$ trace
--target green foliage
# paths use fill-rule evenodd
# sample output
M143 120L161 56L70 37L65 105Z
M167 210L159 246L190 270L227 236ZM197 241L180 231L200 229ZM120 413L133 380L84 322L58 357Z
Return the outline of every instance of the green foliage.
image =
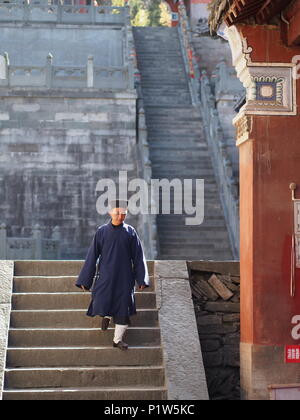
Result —
M169 9L167 5L164 0L129 0L129 3L131 11L131 21L133 26L170 26L171 21ZM123 7L125 6L126 2L125 0L97 0L99 5L107 5L111 4L112 6Z
M131 8L132 26L162 26L167 25L168 21L166 18L166 14L168 14L168 7L163 0L128 0ZM160 8L163 3L164 7Z

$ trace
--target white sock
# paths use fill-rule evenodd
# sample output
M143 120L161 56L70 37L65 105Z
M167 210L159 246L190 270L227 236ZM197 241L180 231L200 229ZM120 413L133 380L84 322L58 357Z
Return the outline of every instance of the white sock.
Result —
M122 341L124 335L128 327L128 325L122 325L116 324L115 327L114 338L113 340L115 344L117 344L121 341Z

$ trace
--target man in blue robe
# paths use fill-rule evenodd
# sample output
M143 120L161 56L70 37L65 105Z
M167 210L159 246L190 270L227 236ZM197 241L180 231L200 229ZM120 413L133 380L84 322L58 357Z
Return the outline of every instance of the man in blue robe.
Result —
M102 330L106 330L112 317L115 324L115 332L112 346L125 350L129 347L122 339L130 322L130 316L136 314L136 308L134 292L135 281L141 290L149 286L149 278L147 266L142 246L136 231L132 226L124 223L127 212L127 202L116 200L111 206L110 214L111 219L108 223L98 227L88 251L85 262L77 279L76 286L81 288L85 291L92 289L92 299L86 315L93 317L99 314L102 318ZM98 268L95 278L97 261L99 257Z

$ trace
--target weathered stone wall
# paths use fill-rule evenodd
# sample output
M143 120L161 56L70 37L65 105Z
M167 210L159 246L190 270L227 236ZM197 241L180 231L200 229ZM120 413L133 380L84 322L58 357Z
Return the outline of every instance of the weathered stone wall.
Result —
M188 262L194 306L207 381L210 399L217 400L229 400L240 399L239 383L240 371L239 345L240 341L240 290L239 263L233 262Z
M128 180L137 177L136 116L136 94L132 92L103 92L80 89L39 91L25 89L1 89L0 114L0 165L1 169L0 182L0 214L8 229L8 236L31 236L32 225L39 223L43 230L43 237L49 237L52 229L57 225L61 228L62 246L61 259L85 258L87 247L90 243L97 226L107 221L107 217L99 215L96 210L96 202L99 195L95 190L98 180L109 177L117 182L120 170L128 171ZM138 217L129 217L127 221L138 227Z
M45 66L48 53L52 53L54 57L54 65L59 66L85 66L86 64L88 55L93 55L95 65L104 67L123 66L125 54L124 49L124 27L112 27L98 26L68 25L57 27L55 25L43 24L20 25L20 24L1 23L1 38L2 50L8 53L10 65L15 66Z

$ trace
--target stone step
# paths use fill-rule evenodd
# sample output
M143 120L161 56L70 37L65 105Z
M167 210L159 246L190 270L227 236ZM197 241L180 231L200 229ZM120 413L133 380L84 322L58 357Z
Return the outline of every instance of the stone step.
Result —
M142 77L142 88L143 94L148 92L149 90L152 94L154 90L155 92L153 93L160 95L164 95L165 93L174 92L174 90L178 91L179 92L188 92L188 87L185 82L181 82L175 81L173 82L169 80L168 84L163 80L162 79L158 79L150 81L145 81Z
M204 219L202 225L201 223L201 228L209 230L213 224L216 226L220 226L220 222L225 220L221 208L214 210L210 210L210 207L214 207L212 206L206 205L204 209ZM176 205L178 205L178 211L182 210L181 214L183 219L178 219L168 220L164 219L159 222L157 226L161 228L162 233L164 233L163 228L165 228L167 233L176 223L176 230L179 230L180 226L188 228L189 226L185 224L186 220L185 219L190 217L194 217L194 214L191 215L184 212L184 203L182 204L182 208L183 209L179 208L180 202ZM157 204L157 210L160 210L159 214L156 216L160 219L169 215L174 217L178 215L178 213L174 213L174 207L170 206L170 213L166 214L167 213L162 213L161 208L161 203L159 203L160 207L159 209ZM213 211L215 217L213 218L209 216L210 211ZM189 232L184 232L187 234Z
M188 236L190 230L200 229L201 226L201 232L205 233L209 233L210 231L214 233L221 230L224 231L226 227L224 219L225 218L219 217L219 220L208 221L204 219L204 222L200 225L192 226L194 225L185 225L185 221L173 221L172 223L166 222L161 222L158 226L160 236L167 234L176 228L179 235L184 235ZM158 218L165 216L158 215ZM191 215L186 217L192 217Z
M178 110L182 110L184 106L187 109L191 109L192 105L193 104L186 105L176 104L176 103L174 104L167 105L163 104L151 105L145 104L145 107L147 110L150 109L158 111L156 110L164 110L168 109L170 113L171 112L175 111L176 113Z
M166 104L170 105L170 107L174 106L175 97L168 97L161 100L158 98L154 98L152 97L150 98L145 99L145 103L147 99L147 106L154 106L162 104L166 105ZM190 105L191 103L191 99L189 98L183 98L185 99L180 98L176 98L176 103L181 106L184 105Z
M10 327L13 328L47 328L51 327L60 328L100 328L100 317L93 317L93 318L86 316L86 310L65 310L11 310ZM137 309L137 315L131 317L131 325L134 327L158 327L158 313L156 309ZM114 327L113 319L110 325Z
M195 249L195 247L188 249L181 250L176 249L172 250L168 248L161 249L162 256L166 259L170 259L189 260L193 259L194 260L199 260L212 259L217 260L217 257L222 259L219 260L231 260L232 256L228 246L226 249L218 249L212 246L206 248L202 247Z
M202 127L200 124L199 127L190 129L184 126L180 127L173 128L172 126L168 126L164 127L153 126L149 131L151 137L154 137L155 135L160 137L165 135L168 136L173 135L185 137L183 136L188 135L198 136L201 138L203 134Z
M13 292L18 293L29 293L31 292L40 293L60 292L64 293L69 292L73 292L82 293L81 289L75 286L76 281L79 276L18 276L14 277L13 284ZM150 287L144 289L145 294L146 293L154 290L154 275L149 276L150 283Z
M171 100L178 104L182 104L183 101L187 101L187 103L190 99L190 94L187 92L185 90L176 94L175 91L166 92L160 93L156 92L152 92L148 89L144 91L143 92L143 97L146 104L147 106L147 103L154 103L154 99L160 103L164 103L165 105L169 101Z
M80 260L76 261L67 260L65 261L61 260L56 261L42 260L16 260L14 264L14 275L17 276L78 276L81 269L85 261Z
M12 306L14 310L35 309L87 309L91 299L90 293L84 292L79 293L77 292L70 292L68 293L14 293L12 296ZM141 309L151 308L156 309L156 296L155 292L135 292L136 306Z
M180 134L180 130L184 127L182 127L183 122L174 122L174 125L170 122L166 122L151 120L153 121L146 120L147 127L150 132L152 132L152 130L161 130L163 131L171 129L172 131L174 128L178 128ZM189 121L188 126L190 131L194 131L194 130L198 133L199 133L199 129L203 130L202 129L201 123L198 122L200 121Z
M3 399L6 400L167 400L167 389L164 387L144 387L135 386L128 387L116 387L107 388L103 387L87 388L63 388L37 389L15 390L5 390L3 393Z
M147 115L152 116L173 116L173 115L185 117L198 117L199 115L199 111L192 105L188 107L182 107L178 106L170 111L169 107L162 106L154 107L146 107L147 111Z
M7 350L7 367L49 367L102 366L145 366L156 365L161 366L163 362L162 348L159 346L131 346L127 352L122 352L117 348L113 348L110 342L109 346L86 346L50 347L17 347L19 348L9 347Z
M175 156L179 155L179 156L183 153L192 156L197 153L201 158L198 162L200 167L202 168L211 166L211 163L206 161L205 158L210 160L210 155L208 151L205 147L201 148L195 143L190 142L183 144L179 145L175 143L172 146L172 150ZM169 142L165 142L159 145L159 139L156 144L153 141L150 147L150 155L155 157L157 156L159 157L164 154L166 158L169 157L170 151L170 146ZM187 151L188 148L188 153Z
M187 124L190 129L192 128L195 129L202 128L203 130L203 126L200 120L196 119L191 119L188 121L184 121L184 119L179 119L181 118L170 120L172 119L168 120L159 119L155 117L146 118L147 128L150 129L153 127L168 127L170 128L175 127L182 128L182 124Z
M133 367L123 366L109 366L107 367L74 367L30 368L12 368L6 369L5 376L5 385L6 390L10 389L47 388L74 388L108 387L137 386L141 387L146 386L161 387L165 385L164 367L159 366Z
M199 175L194 171L196 170L185 170L183 173L184 166L181 168L175 169L171 169L167 168L162 164L158 167L156 166L152 168L152 178L155 179L167 179L171 180L175 178L184 179L192 179L196 178L200 179L204 179L204 183L213 183L216 181L215 180L214 176L206 175ZM179 178L179 174L180 172L180 176Z
M149 130L148 135L148 140L149 146L154 148L156 147L169 148L169 149L174 147L179 149L183 148L186 150L192 148L197 148L200 150L204 150L209 153L208 147L206 141L201 136L193 134L187 134L183 135L171 136L169 133L160 135L161 134L151 133Z
M177 104L181 106L186 104L188 106L191 102L190 96L188 93L180 94L177 96L174 94L170 94L161 96L153 94L150 94L144 93L144 101L146 105L151 105L161 104L173 106L175 104ZM184 132L185 134L189 134L186 129ZM193 129L192 133L195 133ZM198 131L196 135L199 135ZM175 134L174 132L171 134Z
M176 232L171 231L160 235L160 243L172 243L172 241L180 240L180 242L188 246L191 244L195 244L201 241L207 243L212 240L216 240L217 239L221 241L224 240L228 240L228 236L227 231L211 232L203 232L201 227L194 226L193 236L190 232L188 236L184 233Z
M150 39L152 40L146 39L137 39L136 44L136 48L139 52L143 52L146 53L149 51L153 51L154 55L156 50L159 55L161 55L162 51L171 54L177 52L178 52L178 47L177 43L175 43L169 40L165 37L158 37L156 39L154 38ZM157 49L157 46L159 46L159 49Z
M202 240L202 242L200 237L198 241L199 242L193 241L189 241L185 243L184 242L184 247L183 249L182 242L181 240L180 242L174 241L169 241L163 240L162 241L160 237L159 238L160 245L164 246L167 251L170 248L177 253L184 255L184 254L188 248L193 249L196 251L201 250L214 249L219 250L228 249L228 245L227 241L223 240L215 241L214 242L207 240Z
M150 149L150 158L152 162L155 162L155 167L161 167L161 165L165 165L171 169L176 165L181 165L186 166L187 159L189 159L188 154L183 151L174 151L174 155L173 153L172 156L168 156L166 148L159 149L158 147L154 150ZM210 173L212 170L212 166L209 160L211 159L207 156L207 152L202 152L196 149L190 156L190 165L191 165L189 169L194 169L196 173L199 170L200 172L207 171ZM209 161L199 163L203 158L204 156Z
M155 161L151 155L152 165L152 169L154 173L165 173L167 177L175 173L177 178L182 179L186 179L186 175L191 175L195 178L209 178L214 179L214 170L210 167L201 167L197 164L195 160L192 160L188 168L186 168L186 164L184 158L175 157L171 156L169 159L162 156L161 159L155 158Z
M214 178L214 172L212 167L206 167L202 168L197 164L197 160L191 159L188 169L186 169L186 161L184 155L180 160L180 157L171 155L168 160L164 155L159 160L156 156L155 162L154 164L152 160L152 166L153 172L161 168L165 170L161 172L171 172L176 169L176 174L181 173L183 174L179 177L184 179L186 174L189 174L206 177L213 176ZM179 170L179 168L183 170L183 173Z
M81 269L84 263L83 260L42 260L16 260L14 263L14 275L17 276L78 276ZM154 262L150 260L151 261L147 261L148 270L150 275L153 275Z
M158 65L157 67L157 71L154 67L148 70L145 70L149 68L148 64L147 66L144 70L141 66L139 69L142 73L142 78L143 86L149 83L153 84L157 83L157 81L165 83L167 85L179 85L181 84L185 86L188 86L188 81L184 73L180 75L177 70L177 74L174 70L174 73L169 71L167 72L159 71L161 70Z
M9 332L8 343L9 347L64 347L83 346L87 344L90 346L111 346L114 334L114 328L110 328L104 332L100 328L10 328ZM126 341L129 345L136 346L153 346L160 345L160 329L157 327L129 327L126 332Z
M161 60L176 59L178 58L182 60L182 56L181 52L178 48L174 48L170 49L168 45L164 45L159 39L157 42L150 43L144 42L146 43L138 43L137 46L138 60L143 61L147 59L152 58L155 60Z
M152 102L154 101L152 100L158 100L162 103L167 103L167 101L172 99L173 100L177 102L175 103L181 103L183 99L184 100L189 100L190 98L190 94L185 89L180 91L177 91L177 95L175 92L175 89L170 89L170 91L165 91L158 93L159 89L158 88L156 93L155 91L149 89L145 89L144 91L143 89L143 98L146 104L148 100Z
M230 252L229 252L223 253L225 252L218 253L217 251L213 251L205 252L202 251L198 253L192 253L191 251L187 250L186 254L184 256L175 254L168 254L166 255L163 250L161 250L159 256L160 256L160 260L167 260L171 261L176 260L190 261L195 260L224 261L228 261L232 260L232 256Z
M178 59L177 62L174 59L171 63L171 60L158 62L158 61L154 62L149 59L149 62L143 62L143 64L138 66L142 81L145 79L154 83L165 79L169 83L176 84L180 82L185 82L187 85L188 80L185 74L182 63Z
M203 121L197 115L188 117L187 116L183 116L179 113L176 114L176 118L175 119L171 112L169 115L161 115L147 114L146 116L146 120L150 122L157 122L173 124L173 123L178 125L181 123L200 123Z

